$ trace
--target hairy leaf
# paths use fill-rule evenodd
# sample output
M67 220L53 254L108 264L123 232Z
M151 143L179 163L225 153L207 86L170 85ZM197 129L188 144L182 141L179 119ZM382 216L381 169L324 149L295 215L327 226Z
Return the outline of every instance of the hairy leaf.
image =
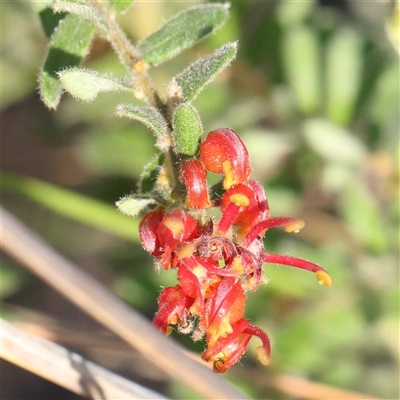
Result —
M84 101L91 101L95 99L100 92L121 91L128 91L132 90L128 83L123 80L116 77L105 74L101 74L93 70L74 68L73 68L62 71L58 74L64 89L68 91L74 97Z
M67 12L78 16L91 22L103 31L107 30L107 24L98 13L96 9L89 2L85 0L56 0L52 6L54 12Z
M184 102L190 102L204 89L206 85L213 81L217 74L229 65L236 55L237 49L237 42L232 43L228 43L220 48L211 55L192 64L174 78L170 83L168 89L169 96L176 96Z
M42 99L48 108L56 108L60 100L62 92L62 85L57 75L59 71L69 67L77 66L88 52L92 37L93 27L91 23L74 15L68 15L62 20L52 36L50 46L45 63L39 77L39 86Z
M193 156L197 153L201 136L203 131L201 121L197 110L190 104L180 104L178 107L174 115L173 123L174 133L173 132L175 152L182 155Z
M135 217L139 215L141 211L142 211L151 204L156 204L155 200L149 198L141 197L133 194L124 197L117 201L116 205L122 213L131 217Z
M150 64L157 65L170 59L192 46L197 42L208 34L213 32L225 22L228 16L228 4L208 4L206 5L201 5L190 8L179 13L170 20L157 31L153 33L142 41L139 46L144 61Z
M127 117L133 120L136 120L142 123L153 131L157 139L157 146L162 150L167 150L170 144L168 137L168 128L167 123L164 118L161 114L155 107L149 106L138 106L127 104L121 104L116 107L115 114L120 117Z

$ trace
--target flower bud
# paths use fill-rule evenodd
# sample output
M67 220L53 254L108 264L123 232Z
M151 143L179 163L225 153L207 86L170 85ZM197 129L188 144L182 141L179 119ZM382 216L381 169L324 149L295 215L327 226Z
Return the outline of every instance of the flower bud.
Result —
M251 172L250 167L249 155L245 146L237 134L231 130L226 128L222 128L209 133L203 142L200 147L200 157L207 170L219 174L224 174L225 178L223 183L224 189L228 189L232 184L243 182L247 180Z

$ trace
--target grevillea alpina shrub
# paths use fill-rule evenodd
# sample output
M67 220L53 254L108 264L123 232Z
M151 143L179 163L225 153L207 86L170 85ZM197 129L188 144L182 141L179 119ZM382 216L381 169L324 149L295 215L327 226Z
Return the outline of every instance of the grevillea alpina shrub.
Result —
M154 132L159 153L144 167L138 192L123 198L116 204L123 213L135 217L144 212L139 228L141 241L145 250L154 256L157 270L175 269L179 284L163 289L158 298L159 309L154 319L154 325L167 335L174 328L184 334L191 334L194 340L204 339L206 344L202 359L213 362L215 372L224 372L242 357L251 338L255 335L261 342L258 351L260 361L266 365L270 363L271 346L267 334L245 318L246 292L257 290L266 280L263 270L263 263L277 263L315 272L318 282L326 286L332 286L332 278L323 268L308 261L286 255L271 254L265 251L263 239L269 229L281 226L288 232L296 232L304 226L303 221L287 217L272 217L262 185L250 178L251 168L248 151L239 136L232 129L224 128L213 130L203 140L203 129L200 117L192 102L201 91L235 58L237 43L227 43L212 54L193 63L171 79L168 85L165 100L155 91L148 73L152 66L159 65L189 48L222 25L227 20L229 5L214 3L195 6L181 12L168 21L158 30L136 44L131 43L116 22L116 15L127 8L133 1L57 0L50 4L37 4L45 31L50 39L49 51L40 76L40 90L43 101L49 108L56 108L64 90L83 101L93 101L100 92L119 91L131 92L136 99L144 101L147 105L119 104L114 114L141 122ZM78 67L87 54L95 33L109 41L128 73L122 78ZM207 182L208 171L222 176L220 183L210 188ZM49 18L47 7L62 13ZM210 209L219 209L220 218L211 217Z

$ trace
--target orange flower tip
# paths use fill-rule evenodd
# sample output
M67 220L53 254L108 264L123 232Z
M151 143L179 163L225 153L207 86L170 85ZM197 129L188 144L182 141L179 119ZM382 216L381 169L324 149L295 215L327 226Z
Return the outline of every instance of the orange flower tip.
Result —
M292 232L297 233L305 226L305 222L302 220L295 220L288 222L285 226L285 231L289 233Z
M176 252L176 254L179 260L189 257L195 252L196 248L193 244L189 243L184 243L182 244L178 244L175 250Z
M260 346L256 348L258 349L257 350L258 356L261 363L266 366L270 364L271 361L270 356L265 348L266 347Z
M175 238L179 238L181 235L184 229L184 225L181 219L173 217L174 216L169 216L164 220L163 224L169 229L173 232Z
M245 195L240 193L233 193L229 198L231 202L238 206L248 207L246 206L248 206L250 202L249 198Z
M316 272L316 276L320 285L327 286L329 287L333 285L333 280L331 276L330 276L328 272L322 270Z

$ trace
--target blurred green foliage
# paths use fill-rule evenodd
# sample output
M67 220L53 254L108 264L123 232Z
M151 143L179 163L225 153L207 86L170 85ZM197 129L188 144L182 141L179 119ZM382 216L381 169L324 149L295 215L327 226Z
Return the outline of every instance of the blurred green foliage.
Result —
M399 177L398 173L399 93L399 61L384 28L390 12L390 4L347 2L344 11L311 2L233 2L229 22L214 36L161 67L154 69L152 77L162 96L171 77L196 59L228 41L239 40L238 60L194 101L206 131L220 127L230 127L239 133L248 147L253 167L253 178L261 180L265 186L272 215L288 215L306 220L306 228L297 235L289 235L277 230L266 234L266 249L306 258L325 266L336 281L332 288L319 287L313 276L304 272L271 265L265 267L270 284L250 295L246 315L270 334L273 343L272 364L268 369L255 364L255 343L249 351L253 353L226 375L257 399L277 395L265 387L267 380L251 382L251 375L241 376L243 369L253 368L265 374L290 373L368 395L393 399L399 396L398 364L399 348ZM93 204L83 197L69 196L57 198L57 193L35 181L24 180L25 190L8 174L3 204L71 258L89 254L99 260L99 275L108 274L111 288L151 318L160 286L174 284L174 276L164 272L154 274L151 258L141 250L137 235L128 233L128 222L135 231L138 220L106 218L103 202L110 208L121 197L135 190L142 169L156 153L153 136L138 123L111 117L116 104L136 101L127 94L106 93L89 106L65 96L56 114L48 112L48 131L30 138L46 151L46 157L58 157L58 150L67 146L70 157L53 165L39 154L34 162L57 167L63 174L36 173L23 162L30 154L21 146L20 163L8 160L6 147L3 168L8 172L42 179L97 200ZM3 113L6 117L2 134L8 137L22 122L16 112L8 119L11 109L24 110L34 121L36 75L45 53L45 40L38 18L27 3L9 2L2 5L2 99ZM137 41L159 27L162 22L184 7L182 3L158 2L137 2L120 20L131 39ZM98 39L85 66L121 76L121 68L108 46ZM2 271L2 298L18 301L18 292L23 293L28 278L6 264ZM112 226L106 232L132 238L132 242L101 235L94 228L104 229L99 221ZM177 398L190 396L181 388L171 387L170 396ZM23 138L36 134L22 124ZM65 218L75 218L78 224L66 223ZM92 228L79 227L81 222Z

